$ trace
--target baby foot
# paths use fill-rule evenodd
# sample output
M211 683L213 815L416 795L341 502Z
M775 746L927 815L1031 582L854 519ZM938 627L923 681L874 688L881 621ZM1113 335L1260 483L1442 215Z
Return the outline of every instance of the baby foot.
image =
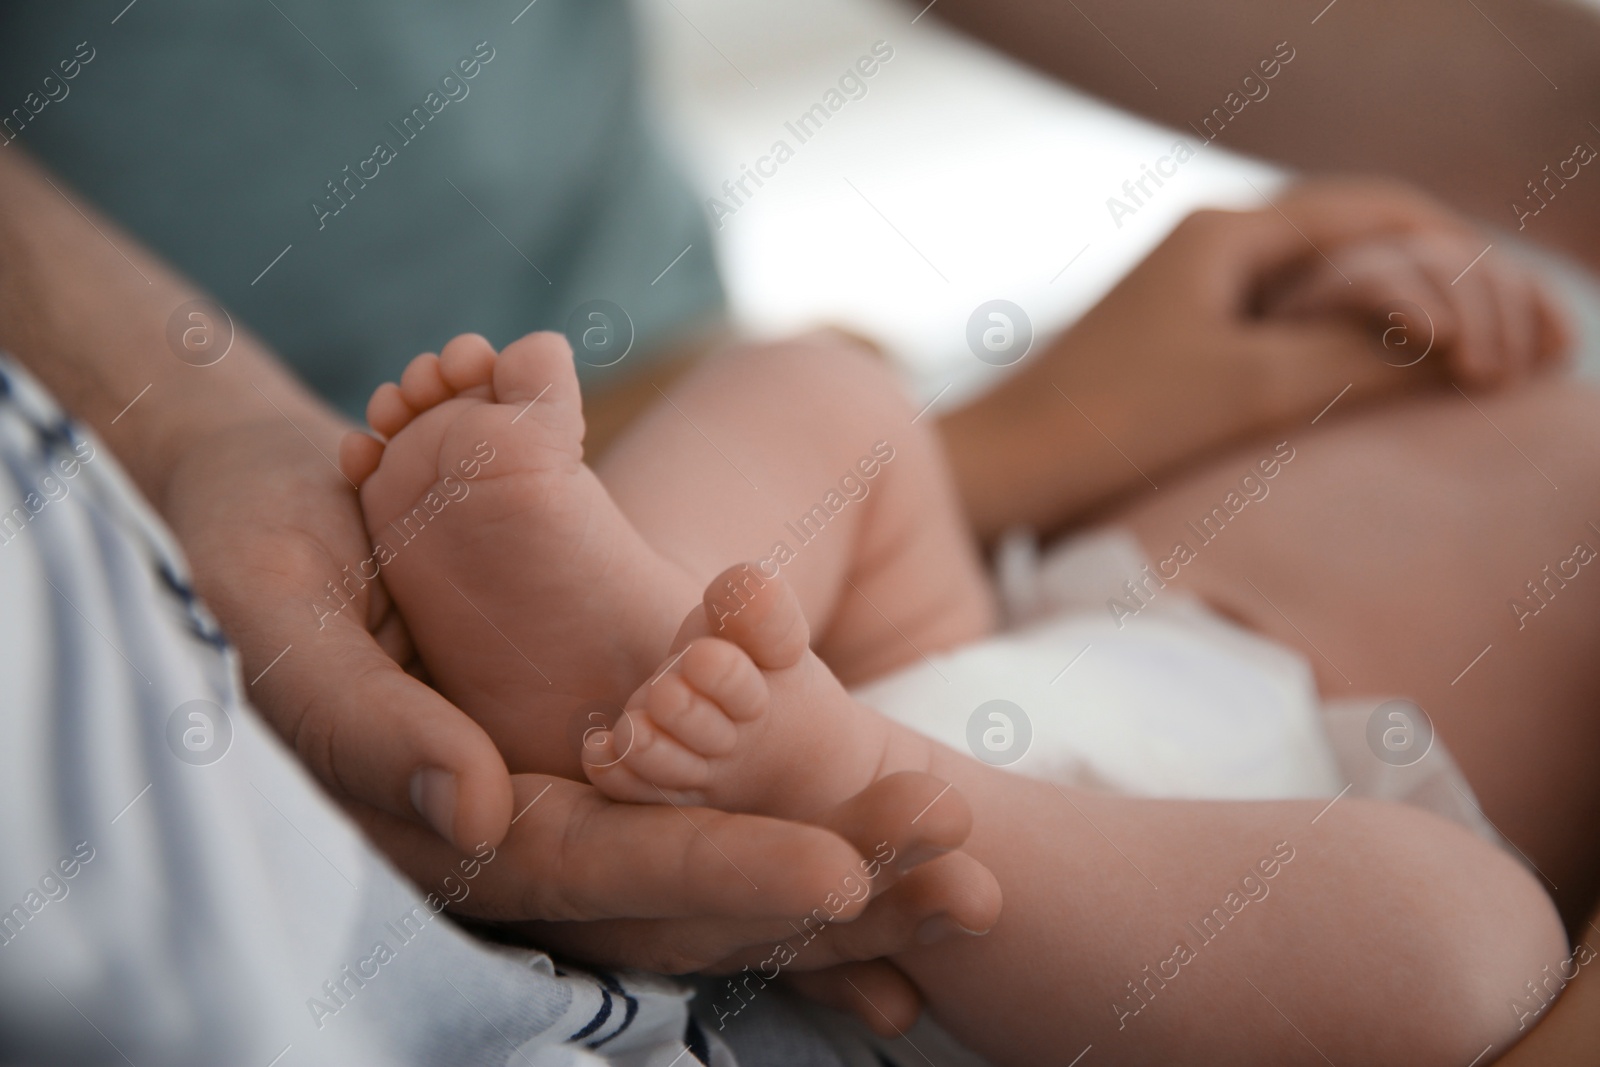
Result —
M781 578L763 579L752 566L741 564L719 575L681 627L672 657L628 699L623 716L610 730L593 729L584 746L585 770L591 782L616 800L685 803L799 819L843 802L887 773L927 769L931 743L855 701L809 647L809 630L795 594Z
M341 466L359 489L376 565L436 686L487 730L514 772L535 771L580 777L581 716L598 701L614 707L646 677L667 651L681 604L693 597L693 586L683 573L657 556L628 523L582 458L583 418L570 347L559 333L524 336L497 356L486 340L473 334L454 339L439 356L423 355L411 362L398 383L381 386L368 405L368 421L388 442L354 433L341 445Z

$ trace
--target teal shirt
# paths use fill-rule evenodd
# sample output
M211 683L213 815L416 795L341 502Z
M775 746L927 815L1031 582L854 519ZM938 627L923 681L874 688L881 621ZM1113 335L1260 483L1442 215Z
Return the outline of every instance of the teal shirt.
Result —
M372 387L460 331L477 331L499 347L532 329L565 329L580 306L599 299L623 308L636 336L629 357L603 370L579 365L591 383L631 372L652 346L717 313L721 300L705 215L656 142L642 96L627 0L493 0L313 3L308 0L142 0L123 10L124 0L7 4L0 18L0 152L24 146L81 194L215 296L336 405L359 414Z

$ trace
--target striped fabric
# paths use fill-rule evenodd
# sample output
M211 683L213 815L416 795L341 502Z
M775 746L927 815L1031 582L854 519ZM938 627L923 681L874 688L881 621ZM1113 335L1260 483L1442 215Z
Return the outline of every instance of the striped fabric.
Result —
M481 944L435 914L427 895L399 877L322 793L248 706L235 652L192 592L180 551L103 447L64 416L36 383L0 355L0 981L0 1062L278 1067L301 1065L687 1065L687 987L649 975L585 973L555 966L547 956Z

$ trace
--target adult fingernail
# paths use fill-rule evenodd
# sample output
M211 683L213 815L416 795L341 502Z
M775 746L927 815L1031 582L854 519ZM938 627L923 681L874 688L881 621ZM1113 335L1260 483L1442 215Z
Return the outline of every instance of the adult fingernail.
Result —
M968 936L980 936L988 931L977 931L968 929L958 924L948 914L941 914L924 921L916 932L916 939L920 944L929 945L942 941L959 933Z
M453 824L457 795L455 775L450 772L437 768L420 768L412 776L409 789L412 806L421 817L442 837L453 842Z

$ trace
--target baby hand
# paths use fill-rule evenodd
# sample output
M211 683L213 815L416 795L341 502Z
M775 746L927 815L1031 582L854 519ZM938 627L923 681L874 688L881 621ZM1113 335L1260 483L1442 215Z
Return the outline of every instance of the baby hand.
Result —
M1491 248L1483 255L1486 242L1478 233L1429 230L1328 249L1328 258L1313 257L1305 269L1286 277L1262 303L1266 316L1298 318L1356 317L1377 330L1385 361L1400 367L1419 362L1428 354L1441 361L1450 378L1464 386L1484 388L1504 385L1565 362L1573 335L1566 312L1543 281L1511 257Z

